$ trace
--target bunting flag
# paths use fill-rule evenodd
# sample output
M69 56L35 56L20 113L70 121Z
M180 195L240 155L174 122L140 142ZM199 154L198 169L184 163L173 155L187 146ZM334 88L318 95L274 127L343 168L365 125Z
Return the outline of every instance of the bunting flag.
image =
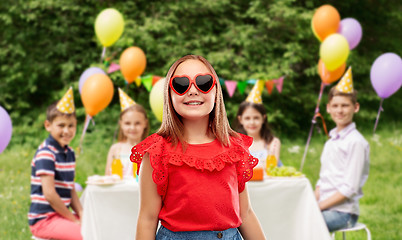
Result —
M242 80L244 81L226 80L220 77L219 80L221 86L225 86L228 93L229 97L233 97L234 94L237 88L240 94L244 94L247 85L251 84L255 85L257 82L261 81L261 92L265 86L266 87L269 95L271 94L275 86L279 93L281 93L283 86L284 76L281 77L277 79L268 80L252 79ZM147 91L150 92L155 83L164 77L155 75L150 74L138 77L135 81L137 88L143 84ZM112 63L109 68L107 72L108 74L117 71L120 67L118 64ZM129 84L125 81L127 86Z
M142 77L141 78L142 83L149 93L151 91L152 85L153 76L151 75L147 75Z
M152 78L152 86L154 86L156 82L158 82L161 78L162 80L162 77L154 75Z
M283 84L284 78L284 76L281 77L277 79L273 80L276 85L276 87L279 93L283 92L282 91Z
M119 70L120 68L120 66L119 65L115 63L111 63L111 64L108 69L107 73L109 74Z
M237 85L237 87L240 93L243 94L244 94L245 89L248 83L246 82L248 81L239 81Z
M225 83L226 88L230 97L232 97L236 89L238 82L236 81L230 80L226 80Z
M141 84L141 78L139 77L136 78L138 79L135 79L136 86L139 87Z
M273 80L266 80L265 85L269 94L271 94L274 86L275 84Z

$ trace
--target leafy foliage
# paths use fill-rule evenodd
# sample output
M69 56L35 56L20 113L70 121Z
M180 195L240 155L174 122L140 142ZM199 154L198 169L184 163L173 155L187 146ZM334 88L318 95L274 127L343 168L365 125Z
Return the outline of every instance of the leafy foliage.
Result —
M310 124L321 82L317 73L319 43L313 35L310 25L314 10L324 3L316 0L255 0L251 1L237 0L152 1L142 0L132 1L92 0L80 1L30 0L1 1L0 8L0 27L2 31L0 41L0 104L10 112L14 124L26 124L34 126L44 113L47 105L60 98L70 85L77 90L79 77L84 70L91 66L105 67L100 63L101 47L95 36L93 24L98 13L109 6L118 9L125 18L125 29L121 38L106 51L112 62L117 62L122 51L129 46L139 46L147 54L147 68L144 74L164 76L172 63L181 56L191 53L205 56L212 64L221 78L240 81L253 78L270 79L286 75L282 94L264 92L263 99L269 114L269 119L277 133L288 135L305 134ZM393 51L401 56L401 4L397 1L327 1L338 9L342 18L352 17L358 20L363 28L363 39L357 48L351 51L347 65L353 65L355 87L359 92L359 101L362 105L361 113L357 115L356 122L372 128L380 100L371 87L369 75L371 65L380 54ZM149 109L149 94L143 86L137 87L133 84L126 86L120 71L110 75L116 87L125 88L133 99ZM384 102L383 122L400 117L402 106L400 91ZM238 92L231 98L224 93L229 120L233 121L239 103L245 99L251 85L243 95ZM116 116L118 98L116 93L111 106L94 118L114 124L116 119L109 116ZM83 121L84 113L78 91L74 91L79 120ZM150 113L152 130L156 130L159 124ZM324 111L325 95L321 107Z

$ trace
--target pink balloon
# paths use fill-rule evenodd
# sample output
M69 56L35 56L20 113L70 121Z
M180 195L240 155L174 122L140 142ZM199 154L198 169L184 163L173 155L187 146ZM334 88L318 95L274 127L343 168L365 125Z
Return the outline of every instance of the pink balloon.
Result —
M337 32L344 36L347 40L349 44L349 49L351 50L355 48L359 43L362 37L362 28L360 24L356 19L352 18L346 18L340 21L339 27Z
M397 54L393 53L384 53L377 58L374 62L371 68L370 75L372 85L379 97L383 98L383 99L387 98L396 92L402 85L402 59Z

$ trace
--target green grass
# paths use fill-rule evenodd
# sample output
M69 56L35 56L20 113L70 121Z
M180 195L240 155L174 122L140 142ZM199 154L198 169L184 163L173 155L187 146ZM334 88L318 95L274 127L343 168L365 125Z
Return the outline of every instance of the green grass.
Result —
M380 240L402 239L400 224L402 217L402 138L402 124L383 124L379 128L374 138L372 132L363 132L371 147L370 160L370 172L368 181L363 190L365 195L360 201L361 215L359 220L367 225L372 233L373 239ZM36 148L47 135L43 127L39 124L34 126L18 126L13 128L13 138L9 146L0 156L0 239L10 240L21 239L31 239L27 221L27 213L29 206L30 180L30 163ZM77 168L76 181L85 187L85 181L88 176L95 174L103 174L106 161L106 155L109 147L112 143L115 126L103 125L97 121L96 126L90 126L83 145L83 151L77 158ZM313 186L317 180L320 166L320 156L326 137L315 133L310 145L303 171L309 179ZM306 136L301 136L297 139L289 139L282 137L281 159L285 165L289 165L299 168L303 153L307 136L307 129ZM364 231L348 233L347 240L366 239ZM78 129L76 137L70 146L78 146L82 131ZM336 239L343 239L339 233ZM290 152L299 148L298 152Z

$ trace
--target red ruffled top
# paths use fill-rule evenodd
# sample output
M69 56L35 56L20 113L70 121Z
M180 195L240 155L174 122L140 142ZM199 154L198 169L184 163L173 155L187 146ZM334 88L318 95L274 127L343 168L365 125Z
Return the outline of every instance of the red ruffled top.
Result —
M253 173L252 169L257 165L258 160L250 155L248 149L252 142L252 138L241 134L239 138L231 137L231 146L227 147L222 146L218 140L204 144L188 144L184 153L180 144L175 148L165 139L157 134L153 134L137 145L132 148L131 161L138 164L138 172L144 154L148 153L153 172L152 177L157 186L158 193L163 198L162 206L159 216L162 225L172 231L197 231L210 230L219 231L237 227L241 225L239 199L239 193L245 189L245 183L251 179Z

